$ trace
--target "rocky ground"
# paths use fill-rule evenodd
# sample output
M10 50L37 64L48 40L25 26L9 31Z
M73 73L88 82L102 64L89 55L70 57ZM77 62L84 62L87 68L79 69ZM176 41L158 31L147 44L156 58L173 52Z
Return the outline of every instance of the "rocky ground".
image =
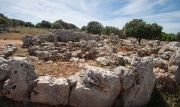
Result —
M62 36L52 34L36 36L32 36L28 35L22 38L22 40L0 40L1 70L2 75L0 78L3 90L1 95L19 101L27 102L28 101L54 105L66 105L82 107L111 107L109 106L118 107L123 106L127 107L132 106L146 106L150 100L155 84L163 90L173 93L178 92L180 71L180 42L169 42L171 43L155 40L151 41L147 40L142 40L142 45L138 45L136 40L134 38L122 39L115 35L96 37L85 36L86 40L82 38L82 34L76 33L74 39L78 41L65 41L70 39L64 37L62 42ZM76 37L81 38L79 41ZM74 36L72 32L70 36ZM105 103L99 103L103 101ZM22 95L19 94L20 91Z

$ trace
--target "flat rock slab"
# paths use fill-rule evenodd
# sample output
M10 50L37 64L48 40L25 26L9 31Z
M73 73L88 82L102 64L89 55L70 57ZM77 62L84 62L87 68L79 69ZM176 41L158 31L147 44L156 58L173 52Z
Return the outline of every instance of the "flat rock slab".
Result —
M43 104L58 105L62 104L64 105L68 105L69 89L69 83L68 85L67 79L63 78L57 78L59 79L52 80L52 77L46 76L41 76L37 79L38 81L36 87L34 88L31 94L31 101L34 102L45 103Z

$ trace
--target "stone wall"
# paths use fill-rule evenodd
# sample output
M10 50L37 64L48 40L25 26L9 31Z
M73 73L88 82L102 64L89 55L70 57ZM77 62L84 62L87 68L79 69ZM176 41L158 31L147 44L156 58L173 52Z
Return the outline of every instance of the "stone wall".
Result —
M135 57L131 60L131 64L129 67L119 66L113 71L109 71L109 70L97 67L91 66L87 66L81 71L67 78L56 78L49 76L38 76L35 70L33 65L29 59L25 57L13 57L8 60L4 59L5 58L0 58L0 82L3 83L0 87L0 96L4 96L10 98L14 100L28 102L35 102L53 105L68 105L78 107L113 107L121 105L125 107L131 107L129 106L135 107L144 106L150 99L152 91L154 86L155 76L153 72L153 61L151 57L145 57L141 58L139 57Z
M100 37L98 36L91 36L90 34L82 32L77 32L71 31L60 29L56 30L53 30L52 34L46 34L38 36L27 35L24 37L22 39L23 44L22 47L29 47L35 45L41 45L39 44L46 42L44 41L53 42L66 42L70 41L74 42L78 42L82 39L87 41L90 40L94 40L99 41L100 39Z

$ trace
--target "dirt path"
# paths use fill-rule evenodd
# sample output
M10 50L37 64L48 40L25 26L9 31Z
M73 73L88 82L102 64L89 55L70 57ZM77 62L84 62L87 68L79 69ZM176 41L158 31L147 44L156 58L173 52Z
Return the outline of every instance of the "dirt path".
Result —
M14 45L21 46L22 44L22 40L4 40L0 39L0 45L4 45L8 43L13 43Z

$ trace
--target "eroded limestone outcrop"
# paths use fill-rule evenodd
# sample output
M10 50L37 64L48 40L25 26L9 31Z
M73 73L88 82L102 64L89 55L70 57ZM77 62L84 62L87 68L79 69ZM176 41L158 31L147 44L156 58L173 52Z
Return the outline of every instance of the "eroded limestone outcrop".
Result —
M121 81L122 89L119 96L120 99L117 99L117 100L116 104L120 106L121 105L123 105L125 107L135 107L144 106L150 100L152 91L153 91L155 80L155 76L153 72L153 59L150 57L145 57L141 58L137 57L134 57L131 62L131 66L128 68L127 68L120 66L114 70L119 76Z
M10 74L9 79L8 79L4 82L3 91L4 95L9 98L19 101L30 101L29 97L31 96L29 95L32 87L33 87L34 81L34 80L38 78L38 74L36 73L34 69L34 65L30 62L30 60L24 57L15 57L9 60L9 70Z
M13 45L15 44L10 43L6 44L3 48L4 48L2 52L0 52L0 56L4 56L2 57L6 58L10 56L13 55L14 52L18 49L17 46Z
M155 66L153 67L155 67L154 71L156 75L156 79L157 85L159 85L161 86L163 90L167 90L171 92L176 92L177 88L176 90L177 85L176 84L180 82L180 77L179 79L180 73L180 43L178 42L170 42L170 43L162 47L161 48L158 53L158 58L154 58L154 62Z

